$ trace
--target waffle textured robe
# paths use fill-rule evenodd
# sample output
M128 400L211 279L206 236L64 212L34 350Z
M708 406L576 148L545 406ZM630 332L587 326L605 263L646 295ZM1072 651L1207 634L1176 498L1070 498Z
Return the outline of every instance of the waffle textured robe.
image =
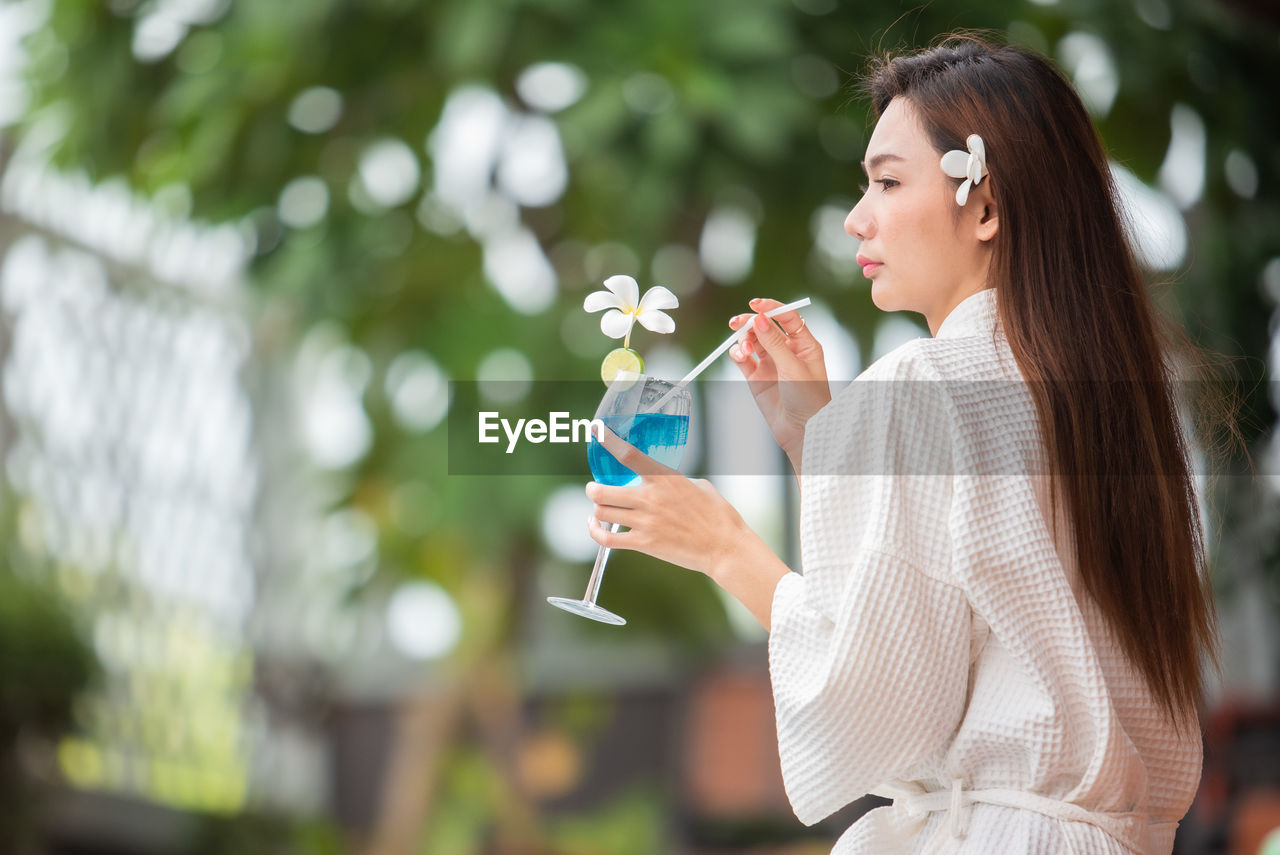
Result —
M1057 536L1052 525L1044 453L1032 400L999 328L994 289L962 300L932 338L912 341L879 360L840 393L807 426L802 465L801 531L803 574L790 573L778 584L772 603L769 659L784 784L793 809L804 824L813 824L868 792L894 798L894 805L870 811L841 836L833 853L1091 853L1170 853L1177 822L1190 806L1202 768L1199 734L1181 735L1167 722L1080 586L1061 509Z

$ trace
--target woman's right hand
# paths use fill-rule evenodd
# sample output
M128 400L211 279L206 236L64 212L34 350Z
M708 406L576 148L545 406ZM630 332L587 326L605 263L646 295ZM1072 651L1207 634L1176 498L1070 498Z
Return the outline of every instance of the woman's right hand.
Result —
M732 329L739 330L750 323L750 329L743 341L733 346L728 353L742 372L776 440L789 457L795 470L799 474L805 426L809 418L828 403L831 397L822 348L797 311L783 313L770 320L762 314L784 304L776 300L758 297L748 303L755 313L734 316L728 323Z

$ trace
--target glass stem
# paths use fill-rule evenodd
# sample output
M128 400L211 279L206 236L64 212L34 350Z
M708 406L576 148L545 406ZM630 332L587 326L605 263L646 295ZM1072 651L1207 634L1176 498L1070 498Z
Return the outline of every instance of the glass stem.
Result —
M585 602L595 605L607 561L611 552L611 547L600 546L584 597ZM609 527L610 533L616 533L622 526L618 523L612 523Z

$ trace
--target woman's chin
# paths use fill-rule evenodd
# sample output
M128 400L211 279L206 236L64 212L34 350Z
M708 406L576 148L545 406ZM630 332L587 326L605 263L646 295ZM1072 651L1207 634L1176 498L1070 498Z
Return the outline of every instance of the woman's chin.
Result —
M892 288L880 278L872 280L870 294L873 304L880 310L885 312L900 311L901 307Z

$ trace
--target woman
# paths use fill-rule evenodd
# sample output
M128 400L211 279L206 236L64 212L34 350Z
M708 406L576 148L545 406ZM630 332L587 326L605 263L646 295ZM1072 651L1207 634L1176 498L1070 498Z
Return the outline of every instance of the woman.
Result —
M687 480L610 436L605 444L644 477L640 487L587 486L595 505L591 536L602 545L641 551L706 574L746 605L767 629L783 779L797 817L811 825L869 791L891 797L895 804L869 812L841 837L835 852L1166 853L1199 782L1201 755L1195 712L1201 694L1200 655L1214 651L1214 622L1192 480L1150 299L1125 235L1103 149L1076 93L1046 60L1023 50L960 37L937 48L879 63L868 80L878 120L863 162L871 184L845 221L879 309L923 313L933 336L895 349L830 400L820 346L796 312L765 320L774 300L755 300L730 326L752 328L733 356L800 478L803 574L790 572L707 482ZM612 535L602 525L615 521L630 530Z

